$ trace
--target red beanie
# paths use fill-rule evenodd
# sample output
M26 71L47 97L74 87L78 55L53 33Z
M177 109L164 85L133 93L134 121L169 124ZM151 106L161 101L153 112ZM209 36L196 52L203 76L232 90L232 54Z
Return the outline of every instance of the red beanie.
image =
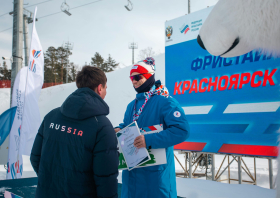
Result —
M130 76L133 72L138 72L140 74L143 74L144 77L147 79L149 79L155 72L155 60L151 57L147 57L145 60L141 61L140 61L133 66L130 72ZM144 74L143 73L147 73L149 74Z

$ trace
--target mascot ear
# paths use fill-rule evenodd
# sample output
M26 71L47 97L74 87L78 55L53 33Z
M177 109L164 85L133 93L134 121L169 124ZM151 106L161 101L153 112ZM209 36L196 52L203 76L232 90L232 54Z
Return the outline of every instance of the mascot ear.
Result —
M204 45L200 36L201 35L198 35L197 40L197 41L201 48L203 48L205 51L206 49Z

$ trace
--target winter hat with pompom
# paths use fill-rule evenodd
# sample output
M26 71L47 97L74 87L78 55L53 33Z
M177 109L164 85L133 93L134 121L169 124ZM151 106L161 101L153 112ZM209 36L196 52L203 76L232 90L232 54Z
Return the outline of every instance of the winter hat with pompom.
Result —
M143 74L143 76L147 79L149 79L155 72L155 60L151 57L147 57L145 60L141 61L140 61L133 66L130 72L130 76L133 72L139 72L137 73Z

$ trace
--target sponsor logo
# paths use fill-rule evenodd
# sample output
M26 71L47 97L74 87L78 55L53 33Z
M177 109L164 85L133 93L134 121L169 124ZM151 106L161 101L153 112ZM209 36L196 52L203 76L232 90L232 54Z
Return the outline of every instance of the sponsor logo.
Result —
M34 61L30 61L29 70L35 73L36 73L36 68L35 59L32 60Z
M7 167L7 173L11 173L12 179L15 179L16 178L16 174L18 174L18 173L22 175L23 168L22 164L20 165L19 159L18 161L14 163L13 162L10 166L8 161L7 165L8 169Z
M16 114L16 118L21 121L22 119L23 110L24 102L23 103L24 92L22 90L16 89L16 99L17 107Z
M40 51L32 50L32 54L34 58L36 58L40 57L41 53L41 49Z
M175 111L174 113L174 117L178 117L177 118L181 116L181 113L179 111Z
M169 40L173 32L173 30L172 26L168 26L165 31L166 37L168 37Z
M201 28L199 27L202 26L202 19L201 19L199 20L198 20L191 22L191 31L197 31Z
M37 51L33 49L32 52L33 58L34 58L31 62L30 60L29 66L29 70L33 72L34 73L36 73L36 66L35 59L39 58L41 54L41 50L39 51Z
M139 67L137 66L133 66L132 69L137 69Z
M188 24L186 25L185 23L180 29L179 27L180 32L186 34L190 29Z

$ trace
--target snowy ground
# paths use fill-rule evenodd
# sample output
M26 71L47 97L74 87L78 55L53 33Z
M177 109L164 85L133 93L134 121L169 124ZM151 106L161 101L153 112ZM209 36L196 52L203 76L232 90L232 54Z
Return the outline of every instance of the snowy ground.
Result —
M207 181L203 178L199 179L195 179L177 178L177 186L178 196L193 198L199 198L206 197L212 198L226 197L231 198L239 197L247 197L251 196L255 198L271 197L275 197L275 190L269 190L268 169L268 161L265 159L257 159L257 182L258 186L254 186L247 184L238 185ZM105 100L110 108L110 113L108 117L112 122L113 126L117 126L121 122L128 103L134 99L135 95L135 91L128 76L131 67L128 67L106 74L108 79L107 86L108 86L107 93ZM77 89L75 83L70 83L65 85L60 85L43 89L40 96L39 103L40 114L42 119L52 109L60 106L67 97L69 95ZM156 79L160 79L164 85L165 81L165 59L164 54L155 57L156 63ZM9 108L10 89L0 89L0 114ZM36 175L31 166L28 156L24 156L23 160L24 166L23 177L35 177ZM237 163L234 162L231 166L231 178L237 179ZM244 158L245 162L253 175L253 158ZM223 159L224 155L215 155L216 171L218 169ZM0 180L5 179L6 173L2 164L0 167ZM183 165L185 163L184 155L178 154L175 150L175 154ZM178 162L175 162L176 172L183 172L183 171ZM277 172L275 160L273 160L273 170L275 176ZM227 170L222 176L223 180L227 178ZM248 176L244 174L242 179L249 180ZM121 182L121 178L119 175L119 182ZM225 163L223 167L228 166Z

